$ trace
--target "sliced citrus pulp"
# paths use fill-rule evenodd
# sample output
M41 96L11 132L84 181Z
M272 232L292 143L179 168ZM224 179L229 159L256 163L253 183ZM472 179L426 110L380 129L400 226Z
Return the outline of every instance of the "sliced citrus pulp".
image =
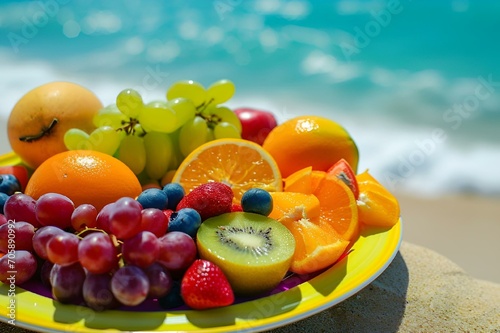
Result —
M352 240L356 237L358 228L358 211L355 198L353 193L349 187L335 176L322 171L313 170L309 166L296 172L288 177L284 181L284 192L298 192L316 195L320 203L320 220L327 230L334 228L345 240Z
M172 181L181 184L187 193L196 187L204 183L216 181L225 183L231 187L234 193L236 202L240 201L244 192L251 188L260 188L272 192L282 190L282 179L278 166L272 157L259 145L250 141L239 139L218 139L206 143L197 148L186 157L177 170Z
M399 221L400 215L400 208L399 203L395 196L374 178L368 171L368 170L356 176L359 188L359 197L357 201L358 211L360 223L367 225L385 227L391 227Z
M321 222L321 203L315 195L295 192L276 192L271 194L273 198L273 210L269 216L276 219L288 228L294 237L296 242L296 246L293 258L291 264L290 271L300 274L311 273L327 267L336 262L344 252L350 242L344 239L331 227Z

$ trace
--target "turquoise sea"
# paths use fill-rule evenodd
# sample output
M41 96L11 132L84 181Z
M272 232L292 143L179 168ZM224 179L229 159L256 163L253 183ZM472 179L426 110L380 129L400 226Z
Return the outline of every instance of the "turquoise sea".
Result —
M469 192L500 196L500 173L496 170L500 160L500 1L439 0L417 0L270 0L248 1L238 0L114 1L70 0L4 1L0 3L0 122L3 127L12 107L23 94L38 85L55 80L67 80L83 84L95 92L106 105L112 103L117 93L128 86L138 89L146 99L162 98L170 84L178 80L191 79L207 85L223 77L234 81L237 88L236 96L227 104L232 107L246 106L267 109L275 113L279 120L302 114L324 115L341 123L353 136L361 152L360 171L367 168L383 183L394 190L429 195ZM1 153L8 152L5 131L1 129Z

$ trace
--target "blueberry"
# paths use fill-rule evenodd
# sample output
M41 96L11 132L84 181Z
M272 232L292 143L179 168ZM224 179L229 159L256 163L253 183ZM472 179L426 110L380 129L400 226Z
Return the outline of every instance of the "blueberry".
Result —
M178 281L174 281L171 289L168 294L158 299L159 304L162 308L167 309L171 309L179 307L184 305L185 304L181 295L181 283Z
M0 192L0 214L4 214L4 207L5 203L9 197L10 196L4 193Z
M169 223L168 228L168 232L174 231L178 231L183 232L189 235L194 238L196 235L197 231L201 224L201 217L199 213L195 210L191 208L183 208L178 211L171 214Z
M0 175L0 192L9 195L9 196L17 192L21 191L21 186L18 180L14 175L8 174L2 174L4 175Z
M155 188L150 188L145 190L138 196L137 201L142 205L143 209L150 208L156 208L162 210L166 209L168 204L168 200L167 196L165 192L159 189Z
M249 212L263 215L268 216L271 212L273 208L273 204L272 197L268 192L262 189L257 188L253 188L245 192L242 197L241 201L241 205L244 212Z
M164 186L163 190L166 194L168 198L168 204L167 208L175 211L178 204L184 196L185 195L185 191L183 187L179 184L177 183L169 183Z

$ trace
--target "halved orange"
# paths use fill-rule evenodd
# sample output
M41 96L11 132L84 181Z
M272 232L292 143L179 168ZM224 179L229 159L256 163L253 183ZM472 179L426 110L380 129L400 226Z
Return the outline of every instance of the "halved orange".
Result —
M399 221L400 215L400 207L397 198L381 184L366 170L366 171L356 176L359 188L359 196L357 203L359 217L360 223L367 225L385 227L391 227Z
M252 188L260 188L272 192L282 190L282 179L278 166L270 154L259 145L250 141L241 139L226 138L210 141L200 146L188 155L181 164L174 175L172 181L181 184L187 193L199 185L210 182L223 182L231 187L235 196L235 202L239 202L244 192Z

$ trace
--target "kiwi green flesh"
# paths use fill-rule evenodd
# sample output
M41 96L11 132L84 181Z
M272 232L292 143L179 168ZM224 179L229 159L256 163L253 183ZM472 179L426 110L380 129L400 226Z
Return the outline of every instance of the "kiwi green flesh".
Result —
M279 222L266 216L252 213L240 212L232 212L213 217L204 221L200 227L197 234L197 241L199 245L216 256L226 261L246 266L253 266L257 267L271 265L288 260L292 257L295 250L295 239L289 230Z

